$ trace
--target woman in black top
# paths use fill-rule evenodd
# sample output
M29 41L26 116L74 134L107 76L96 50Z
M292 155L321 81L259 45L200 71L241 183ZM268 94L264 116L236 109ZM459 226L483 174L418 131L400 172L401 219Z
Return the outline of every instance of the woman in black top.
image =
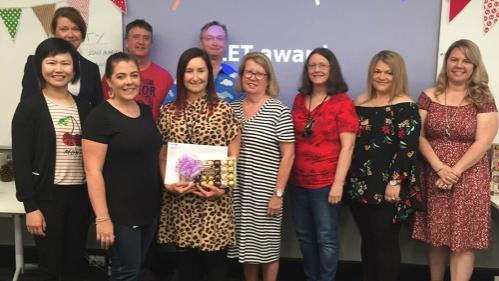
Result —
M133 98L138 94L140 83L140 75L138 66L135 60L127 54L121 52L109 56L106 65L106 80L110 87L110 99L96 107L89 115L83 141L83 151L90 198L96 218L96 238L104 248L109 248L112 272L111 280L138 280L141 267L147 250L156 232L159 209L161 185L158 160L161 147L161 138L153 120L151 110L148 106L136 103Z
M369 66L368 79L368 91L356 98L355 105L360 124L350 169L347 195L352 202L351 207L352 214L359 229L362 238L361 251L364 275L364 280L375 281L397 281L401 257L398 237L400 229L400 222L406 219L419 205L421 196L416 166L417 162L420 121L417 107L408 94L407 77L404 61L400 55L392 51L381 51L373 57Z
M12 142L17 199L23 202L26 213L26 225L29 232L34 235L35 242L39 255L39 280L83 280L87 264L85 259L88 228L90 221L90 207L85 183L81 147L81 128L89 110L89 105L69 93L67 89L69 83L79 80L79 69L74 67L77 62L77 52L70 43L58 38L51 38L44 41L38 46L34 57L35 73L41 83L42 93L31 95L19 103L12 121Z
M90 104L92 107L101 102L103 98L99 69L97 65L83 57L79 52L75 62L75 67L79 69L80 75L80 79L69 84L67 89L75 96L79 96L84 101ZM61 7L55 11L51 24L51 31L54 36L65 40L72 44L77 50L85 39L87 27L85 22L79 11L72 7ZM39 94L40 90L34 63L34 58L31 54L27 60L24 70L24 75L22 81L22 87L21 100L33 94Z

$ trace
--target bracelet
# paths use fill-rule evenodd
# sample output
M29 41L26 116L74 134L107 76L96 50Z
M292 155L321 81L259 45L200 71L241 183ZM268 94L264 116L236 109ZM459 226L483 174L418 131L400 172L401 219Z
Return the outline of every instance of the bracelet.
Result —
M110 217L100 217L95 219L95 224L99 224L98 223L110 220Z

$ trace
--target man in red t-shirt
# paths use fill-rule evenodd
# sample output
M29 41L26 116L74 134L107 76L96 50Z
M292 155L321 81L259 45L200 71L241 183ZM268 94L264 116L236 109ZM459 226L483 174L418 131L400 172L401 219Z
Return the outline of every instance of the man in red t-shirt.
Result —
M125 42L126 48L129 54L135 57L139 66L141 78L140 92L135 99L138 102L149 105L152 109L153 118L156 122L159 116L159 111L165 97L173 82L172 76L167 70L152 62L150 58L150 52L152 47L153 35L152 26L144 20L138 19L127 24L126 29ZM103 76L102 81L104 99L109 99L109 86Z

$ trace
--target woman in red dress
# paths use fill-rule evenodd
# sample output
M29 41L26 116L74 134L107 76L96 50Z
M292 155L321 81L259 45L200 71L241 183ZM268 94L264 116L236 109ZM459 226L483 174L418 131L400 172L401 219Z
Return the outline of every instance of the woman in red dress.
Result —
M414 228L413 237L429 244L428 256L432 280L443 280L447 262L450 258L451 280L469 280L472 274L474 263L474 250L487 249L490 243L490 206L489 183L490 174L488 158L486 154L497 131L498 125L497 109L488 86L488 76L482 61L478 46L471 41L462 39L453 43L446 52L443 67L440 73L435 87L425 90L421 95L418 102L422 125L420 140L420 150L426 161L421 168L421 182L424 189L427 208L426 212L417 213Z

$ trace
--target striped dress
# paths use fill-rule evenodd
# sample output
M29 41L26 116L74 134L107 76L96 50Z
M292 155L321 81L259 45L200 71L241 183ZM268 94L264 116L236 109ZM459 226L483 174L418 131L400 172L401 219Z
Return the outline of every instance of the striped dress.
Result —
M276 217L268 217L267 212L268 204L275 188L281 157L279 143L284 142L294 142L294 135L292 119L288 108L276 99L269 98L254 116L249 119L244 118L242 101L238 101L232 104L236 115L241 122L242 126L241 147L237 170L237 187L234 191L234 203L236 226L236 246L228 250L228 258L238 258L240 263L269 263L279 259L281 227L282 214Z

